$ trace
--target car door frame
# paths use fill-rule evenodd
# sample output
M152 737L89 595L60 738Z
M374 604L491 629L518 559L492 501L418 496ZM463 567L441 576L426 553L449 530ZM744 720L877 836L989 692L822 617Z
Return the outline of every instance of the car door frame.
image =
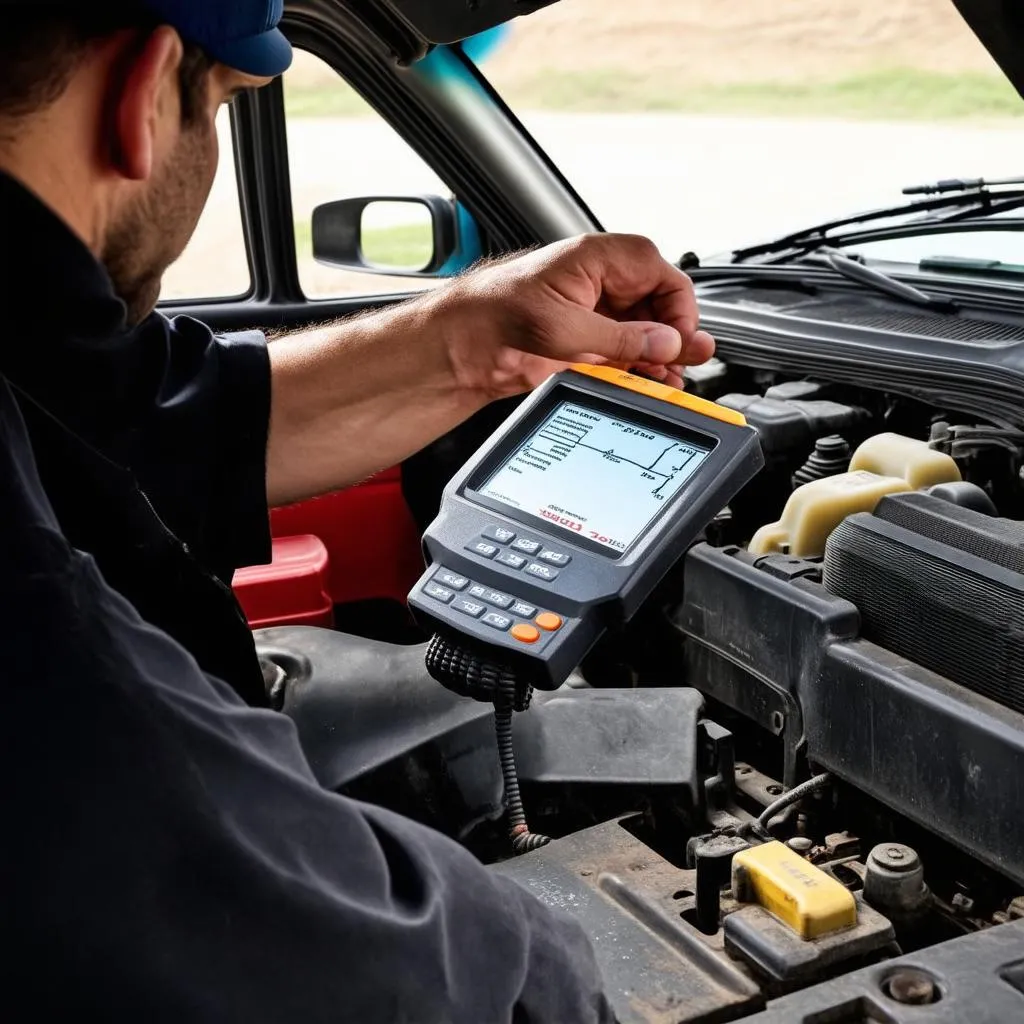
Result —
M325 61L374 108L442 180L476 220L485 255L494 256L602 228L589 208L459 47L436 47L424 60L402 67L376 32L352 10L331 0L303 0L287 4L282 27L294 45ZM160 303L163 313L192 315L223 331L257 326L270 331L286 330L392 304L408 297L410 292L356 295L331 300L309 299L302 292L297 266L283 85L280 79L265 88L239 97L231 108L231 132L251 284L246 296L219 300L185 300Z

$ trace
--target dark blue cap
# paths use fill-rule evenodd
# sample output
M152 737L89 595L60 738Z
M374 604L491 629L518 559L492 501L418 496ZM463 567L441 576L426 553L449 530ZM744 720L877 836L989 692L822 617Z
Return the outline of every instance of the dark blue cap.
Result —
M276 77L288 69L292 60L292 47L278 27L282 17L284 0L143 0L144 5L162 21L175 28L184 39L201 47L213 60L248 74L264 77Z

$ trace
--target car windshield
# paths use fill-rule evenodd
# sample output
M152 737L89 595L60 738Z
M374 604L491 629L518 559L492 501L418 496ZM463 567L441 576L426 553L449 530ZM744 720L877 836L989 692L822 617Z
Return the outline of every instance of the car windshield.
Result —
M1023 172L1019 129L1024 104L948 0L831 0L750 0L735 5L704 0L564 0L514 23L476 55L483 72L576 188L606 229L647 233L671 259L691 250L704 257L782 235L810 224L902 201L902 187L949 177L1009 177ZM913 262L935 255L1023 261L1019 234L987 231L861 246L865 256Z

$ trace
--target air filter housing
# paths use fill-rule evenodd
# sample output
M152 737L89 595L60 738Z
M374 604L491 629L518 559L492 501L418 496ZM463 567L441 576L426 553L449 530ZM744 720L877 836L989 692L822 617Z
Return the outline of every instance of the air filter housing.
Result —
M905 494L884 498L875 513L850 516L833 532L826 546L823 577L825 589L854 603L862 616L862 637L981 694L1024 714L1024 526L990 517L926 494Z

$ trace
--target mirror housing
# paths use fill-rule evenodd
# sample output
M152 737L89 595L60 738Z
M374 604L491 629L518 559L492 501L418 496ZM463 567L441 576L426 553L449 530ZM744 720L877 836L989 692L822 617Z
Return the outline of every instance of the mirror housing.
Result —
M435 277L457 255L459 236L455 202L435 195L415 196L370 196L340 200L315 207L312 218L312 246L314 259L323 264L344 269L378 274L414 277ZM422 267L414 268L373 264L365 254L363 234L365 211L375 203L384 203L425 207L430 215L433 249L429 259Z

